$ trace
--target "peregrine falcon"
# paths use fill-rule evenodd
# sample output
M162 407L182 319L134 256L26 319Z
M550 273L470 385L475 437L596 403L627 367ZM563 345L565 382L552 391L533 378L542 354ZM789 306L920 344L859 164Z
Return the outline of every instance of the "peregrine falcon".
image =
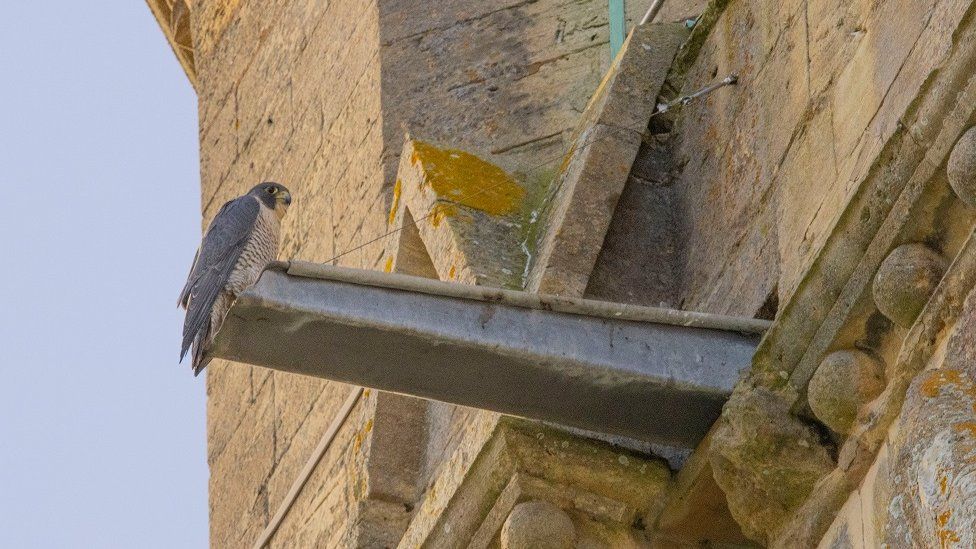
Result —
M209 226L198 250L185 286L179 296L178 305L186 309L180 358L181 363L192 344L192 366L194 375L198 375L210 361L207 352L228 311L238 296L256 282L264 268L278 256L280 222L291 203L291 193L278 183L266 182L252 188L247 194L236 198L223 205Z

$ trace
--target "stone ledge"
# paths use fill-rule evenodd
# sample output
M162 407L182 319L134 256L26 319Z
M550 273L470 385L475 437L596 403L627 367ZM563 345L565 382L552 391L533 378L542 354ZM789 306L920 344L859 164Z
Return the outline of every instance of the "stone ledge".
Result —
M521 289L527 259L525 248L525 191L521 185L499 168L467 152L441 148L408 138L402 151L388 224L392 228L409 223L416 229L431 260L438 279L511 289ZM394 254L390 250L386 255L386 271L392 270ZM394 238L387 247L398 245L398 238ZM410 220L405 222L405 213L408 209Z
M583 295L603 243L619 198L624 188L656 104L654 100L659 94L677 49L688 38L687 30L680 24L638 26L632 31L610 70L587 105L575 134L572 146L556 178L554 193L540 215L541 233L525 289L535 292L571 296Z
M571 516L582 542L608 546L625 539L631 544L647 544L655 538L643 525L642 518L662 506L670 480L670 473L664 461L619 450L607 444L583 439L524 420L502 418L487 434L484 445L472 455L462 447L450 460L461 466L446 468L427 494L399 547L440 546L488 547L498 543L504 521L518 502L529 500L547 500Z

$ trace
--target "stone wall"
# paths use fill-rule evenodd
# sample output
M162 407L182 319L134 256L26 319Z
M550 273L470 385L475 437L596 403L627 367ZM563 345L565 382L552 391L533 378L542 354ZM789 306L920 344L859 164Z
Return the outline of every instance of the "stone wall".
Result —
M297 202L284 223L281 257L326 262L341 254L338 264L370 269L388 268L384 240L357 247L389 231L395 172L405 133L480 153L519 175L519 184L538 188L547 164L558 164L575 121L609 63L606 2L561 0L468 2L359 2L200 0L189 6L200 123L202 208L205 225L225 201L265 179L289 186ZM348 387L216 360L208 369L208 458L210 466L211 542L216 547L238 547L252 543L278 508L291 484L348 393ZM359 403L272 540L272 546L338 546L383 544L383 536L401 534L410 504L391 514L364 503L396 479L373 478L366 461L374 442L374 418L385 401L372 394ZM432 475L480 415L440 404L416 413L437 418L430 432L423 430L425 453L416 482ZM394 429L398 426L376 421L375 429ZM630 18L642 8L632 3Z
M969 364L976 244L967 241L973 220L971 189L950 188L945 164L953 144L973 120L976 29L970 3L962 0L787 0L713 0L677 55L661 91L667 99L735 72L740 84L652 123L625 188L601 208L610 246L592 251L596 275L575 292L641 303L666 303L677 308L776 319L724 414L675 483L653 457L622 455L619 465L648 465L654 501L614 503L590 473L566 481L560 460L545 472L498 458L533 446L524 440L514 447L498 415L368 392L347 420L272 540L272 546L385 546L403 539L504 543L533 532L517 526L515 507L574 522L556 534L609 540L586 529L607 525L638 547L679 530L682 541L716 540L696 512L726 521L726 508L752 540L775 546L906 544L972 546L973 514L964 504L972 487L972 373ZM297 198L284 228L282 256L455 280L462 283L520 285L511 275L526 260L527 220L539 212L516 208L494 217L472 210L466 219L412 225L446 199L397 182L412 160L400 152L425 148L416 169L429 170L444 146L473 153L509 173L529 204L541 202L575 138L578 121L609 64L605 0L369 1L199 0L189 4L194 76L200 101L202 207L205 224L224 201L264 179L285 183ZM217 360L207 371L212 546L245 547L258 538L351 388ZM678 19L701 12L703 1L671 2L664 17ZM613 447L582 441L579 451L599 453L603 468L618 458ZM542 504L519 508L519 498L557 503L568 515ZM634 249L666 247L642 253L657 264L644 269ZM586 228L585 212L559 222ZM601 517L606 503L620 507L612 520ZM646 7L628 1L631 22ZM654 246L633 244L635 234L651 237ZM966 173L966 161L957 161L950 173ZM594 485L577 493L581 477Z
M972 515L946 494L965 493L970 473L963 459L970 450L964 424L973 418L973 410L957 400L968 389L965 372L918 374L923 368L939 368L941 349L952 349L952 325L968 289L964 283L973 215L965 194L948 185L946 162L956 140L972 122L973 10L971 2L922 0L891 2L756 2L714 2L715 26L701 30L701 52L689 66L683 86L688 91L731 71L739 74L740 87L731 93L715 95L677 118L681 172L676 183L682 206L681 302L684 308L748 315L775 305L776 321L758 350L749 376L736 390L706 448L713 475L745 533L758 542L775 547L832 546L971 546ZM952 376L943 393L927 386Z
M536 185L560 164L579 117L609 65L607 4L592 0L495 0L488 2L449 0L432 5L422 0L380 0L383 59L384 130L389 139L387 177L395 173L405 131L421 139L471 152ZM642 2L627 2L628 19L632 22L642 16Z
M688 110L680 128L684 132L680 159L687 163L679 182L684 192L683 232L687 239L687 255L683 263L685 308L751 315L772 294L782 303L790 298L854 193L928 77L952 47L951 35L967 3L912 0L893 2L806 0L717 2L718 6L728 4L689 70L684 89L692 90L730 72L738 73L740 85L735 92L718 95Z
M281 2L198 2L192 13L196 45L200 115L202 206L206 223L223 202L260 181L271 180L287 184L301 205L284 222L282 256L327 261L339 251L383 231L384 196L380 157L383 148L379 89L380 83L377 8L370 3ZM211 522L211 540L214 547L237 547L252 544L275 511L348 391L346 387L245 366L214 362L207 373ZM276 535L275 544L341 546L351 535L351 518L361 491L356 473L358 450L368 418L368 403L355 411ZM377 266L376 249L359 251L343 258L345 264L368 268Z

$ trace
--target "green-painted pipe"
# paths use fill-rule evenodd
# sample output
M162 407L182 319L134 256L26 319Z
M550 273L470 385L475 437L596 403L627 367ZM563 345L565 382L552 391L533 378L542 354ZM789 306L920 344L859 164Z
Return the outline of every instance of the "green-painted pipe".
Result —
M611 60L615 58L622 47L626 34L625 0L609 0L609 38L611 53Z

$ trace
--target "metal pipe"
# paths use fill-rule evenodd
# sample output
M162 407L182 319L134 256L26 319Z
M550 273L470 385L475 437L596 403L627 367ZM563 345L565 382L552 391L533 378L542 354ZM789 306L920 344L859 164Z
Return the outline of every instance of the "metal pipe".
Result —
M654 0L648 10L640 21L640 25L643 25L652 21L656 16L664 4L664 0Z
M563 298L438 282L426 279L294 262L267 270L256 285L239 297L217 336L212 354L217 357L399 393L653 442L689 447L696 445L717 418L742 368L747 368L766 322Z
M679 97L667 103L658 104L653 116L667 112L675 107L683 107L688 105L700 98L724 87L737 85L738 81L738 77L735 73L731 73L722 80L718 82L708 85L690 94Z
M356 387L351 390L339 413L335 416L310 457L301 470L270 521L254 544L252 549L264 549L278 529L300 493L324 455L331 446L339 430L364 393L364 388Z

